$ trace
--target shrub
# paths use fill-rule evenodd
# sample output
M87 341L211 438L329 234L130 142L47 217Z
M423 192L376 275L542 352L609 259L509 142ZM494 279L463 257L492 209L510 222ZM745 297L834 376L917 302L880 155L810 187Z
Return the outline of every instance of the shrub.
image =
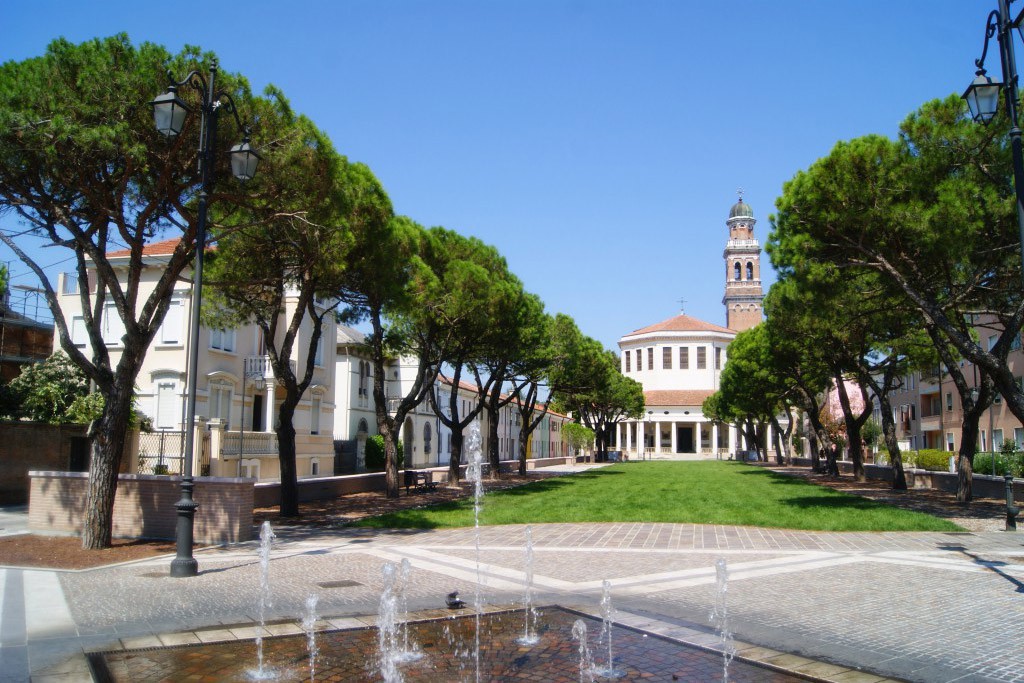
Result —
M949 453L938 449L922 449L916 452L914 460L914 466L920 469L932 471L948 471L949 467Z
M368 438L366 443L365 452L365 461L366 469L370 471L380 471L385 469L385 456L384 439L382 435L378 434ZM398 469L402 469L404 465L404 450L402 440L396 442Z

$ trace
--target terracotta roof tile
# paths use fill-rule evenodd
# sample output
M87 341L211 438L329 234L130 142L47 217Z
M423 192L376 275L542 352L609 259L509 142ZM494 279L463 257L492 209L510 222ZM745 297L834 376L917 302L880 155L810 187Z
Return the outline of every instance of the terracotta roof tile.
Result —
M655 324L634 331L626 335L626 337L641 334L666 331L679 332L715 332L731 334L735 334L734 330L705 322L687 315L680 314L674 317Z
M700 407L705 399L715 392L711 390L652 390L644 392L645 400L645 404L649 406L695 406Z
M143 256L164 255L172 254L180 241L180 237L178 237L147 244L143 248ZM114 251L107 252L106 256L110 258L128 257L131 253L131 249L123 249Z

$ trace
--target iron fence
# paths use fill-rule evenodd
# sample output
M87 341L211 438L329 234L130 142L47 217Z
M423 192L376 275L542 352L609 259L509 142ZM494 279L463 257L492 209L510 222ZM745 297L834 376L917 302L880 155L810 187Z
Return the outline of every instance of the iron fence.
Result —
M138 470L139 474L172 474L179 475L183 474L184 458L184 440L185 432L176 430L161 430L156 432L139 433Z

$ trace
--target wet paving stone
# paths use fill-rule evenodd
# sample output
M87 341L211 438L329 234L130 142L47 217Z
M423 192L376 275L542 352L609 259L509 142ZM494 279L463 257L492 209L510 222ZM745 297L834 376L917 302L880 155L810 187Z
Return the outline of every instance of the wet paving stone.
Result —
M574 621L581 619L587 626L589 646L597 667L607 666L607 644L600 642L601 621L558 607L544 607L541 616L536 646L522 646L515 640L523 634L524 621L522 611L490 613L480 618L480 681L535 681L549 683L581 681L578 643L572 635ZM248 640L213 644L91 654L90 659L97 680L144 682L168 681L252 681L257 670L255 642ZM700 650L633 629L616 626L613 630L614 668L623 674L619 680L706 682L723 680L722 655ZM418 659L398 665L404 681L475 681L477 665L474 655L476 617L468 615L409 624L409 639L423 655ZM324 682L381 680L377 659L377 629L363 628L318 633L315 680ZM274 680L293 681L311 680L304 635L264 639L264 670L273 672ZM729 665L729 681L778 683L806 680L735 660Z

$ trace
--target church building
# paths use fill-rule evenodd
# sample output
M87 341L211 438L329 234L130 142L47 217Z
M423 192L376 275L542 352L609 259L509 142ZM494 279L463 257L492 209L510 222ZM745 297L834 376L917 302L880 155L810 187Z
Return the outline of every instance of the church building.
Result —
M619 339L621 372L642 384L645 398L644 416L639 420L621 421L616 427L616 448L632 459L651 457L678 459L723 456L735 453L740 447L737 427L708 420L702 413L702 402L718 389L721 371L726 362L727 348L738 332L751 328L761 322L763 293L760 277L760 245L753 233L755 222L752 210L741 198L731 209L727 220L728 238L723 255L726 273L723 302L726 314L726 326L720 326L682 314L631 332Z

